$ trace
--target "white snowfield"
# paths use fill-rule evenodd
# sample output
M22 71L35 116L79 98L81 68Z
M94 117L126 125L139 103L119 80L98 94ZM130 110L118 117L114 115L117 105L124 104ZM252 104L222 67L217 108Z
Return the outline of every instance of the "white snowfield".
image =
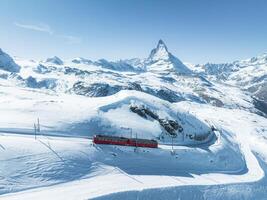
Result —
M217 140L210 144L204 144L196 147L174 146L175 154L171 154L171 145L160 145L158 149L138 148L136 152L133 147L124 147L104 145L93 145L91 139L45 136L38 135L36 141L33 135L14 134L2 132L0 136L0 158L1 162L0 169L0 199L90 199L95 198L112 199L168 199L177 198L181 195L181 199L200 199L211 194L213 199L223 199L229 196L234 199L249 199L254 196L261 200L266 197L265 178L266 164L263 162L259 163L259 157L263 160L267 159L266 146L266 118L240 110L233 110L186 102L182 102L172 105L182 112L189 112L201 119L211 122L220 130L216 132ZM209 187L226 187L225 184L231 184L230 188L238 187L238 192L227 190L222 193L209 193L214 191ZM27 119L31 112L24 112L25 116L14 115L17 121L25 124L30 126L30 119L27 124ZM67 113L63 102L64 96L61 102L53 106L54 113L50 113L52 117L58 113L57 106ZM114 97L107 97L109 101L101 100L105 102L111 102L109 98L116 98L130 94L126 90ZM256 193L252 191L247 191L247 184L251 184L259 189ZM185 195L182 191L186 186L186 191L194 191L193 194ZM80 112L79 121L84 116ZM11 102L7 101L11 105L17 105ZM1 116L1 121L6 119Z

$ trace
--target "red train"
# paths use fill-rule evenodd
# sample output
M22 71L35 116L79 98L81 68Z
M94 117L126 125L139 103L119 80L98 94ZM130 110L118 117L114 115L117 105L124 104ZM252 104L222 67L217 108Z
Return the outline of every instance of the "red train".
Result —
M115 145L130 146L143 147L152 148L156 148L158 147L158 143L156 140L140 139L130 138L114 136L102 135L95 135L93 138L93 142L96 144L106 144Z

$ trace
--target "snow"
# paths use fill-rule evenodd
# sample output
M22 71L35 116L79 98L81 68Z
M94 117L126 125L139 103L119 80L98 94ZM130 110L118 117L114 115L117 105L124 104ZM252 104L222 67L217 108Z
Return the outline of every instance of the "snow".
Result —
M212 80L216 79L238 87L248 91L254 95L258 98L266 102L267 98L266 90L267 72L267 53L262 53L264 54L248 59L239 61L235 61L231 63L227 63L217 64L208 63L204 65L196 65L194 71L198 73L203 74L207 76Z
M15 63L14 61L9 55L2 51L1 47L0 50L0 69L11 72L19 72L20 70L20 66Z
M73 63L80 64L92 64L92 61L91 60L80 57L76 58L75 57L72 61Z
M199 191L201 187L202 193L195 192L196 195L202 195L209 189L205 185L211 186L218 190L226 184L238 184L241 188L238 192L243 191L248 183L255 187L260 184L260 180L265 177L264 171L258 163L259 156L255 157L255 151L263 158L267 158L265 149L266 139L266 119L257 115L244 110L213 107L207 104L202 104L185 101L177 103L171 103L141 92L125 90L110 96L98 98L91 98L70 94L62 94L36 89L25 88L10 84L7 80L1 80L0 121L1 139L1 153L0 158L4 165L0 165L0 184L1 198L6 199L48 199L84 199L100 197L105 199L114 198L133 198L137 195L145 199L148 195L156 199L159 191L164 190L163 195L175 195L185 187L193 191ZM122 128L132 128L133 134L137 133L139 137L156 138L163 132L159 124L155 121L142 118L129 110L130 104L147 106L163 118L173 118L184 123L183 127L186 132L195 132L201 135L206 128L212 124L220 130L212 140L201 144L183 141L178 137L175 141L174 156L171 152L170 139L160 141L160 149L152 149L138 148L137 152L131 147L102 146L100 145L94 146L89 138L95 133L121 134L130 138L130 132ZM33 123L36 123L37 116L40 120L41 126L41 135L37 134L37 140L34 139ZM229 96L237 99L233 101L240 101L237 89L227 87ZM262 194L261 190L254 195ZM20 133L15 135L11 132Z
M0 117L0 130L5 131L15 130L22 132L26 129L26 132L32 132L33 124L38 117L41 120L43 133L50 134L65 134L91 137L95 134L101 133L114 134L123 134L122 127L132 128L133 134L138 133L139 137L143 137L149 139L164 136L162 128L157 120L149 119L145 119L130 111L129 107L131 104L146 105L151 111L155 112L163 119L170 119L177 120L182 125L184 132L178 135L174 142L180 143L185 132L200 135L204 135L210 132L209 124L199 120L189 114L176 109L168 102L159 99L150 95L140 92L123 90L115 95L101 98L89 98L81 96L65 94L57 95L53 93L41 93L37 90L28 89L13 87L2 87L3 94L0 94L0 105L1 113L6 117ZM198 142L185 137L185 140L188 144ZM165 137L164 141L169 142L171 138ZM77 105L72 102L79 102ZM129 131L126 133L129 135Z
M170 154L170 146L161 144L159 149L149 149L141 148L135 153L134 148L99 145L94 146L89 139L69 138L38 136L36 141L33 136L17 135L1 133L1 143L2 149L1 160L5 160L4 170L1 170L1 177L6 177L1 183L6 183L6 179L16 180L10 187L9 192L25 190L17 193L2 195L2 199L48 199L90 199L98 197L102 199L133 198L140 197L140 199L165 197L169 200L185 189L194 192L195 199L202 198L204 194L221 199L236 196L243 194L244 199L266 195L264 188L252 193L246 192L248 185L253 188L265 182L264 172L266 164L259 164L259 156L255 156L254 141L246 138L251 137L258 141L257 136L266 135L266 131L258 131L261 127L266 129L266 119L254 114L250 114L245 111L216 108L211 106L182 102L175 106L198 113L198 117L212 121L221 129L220 138L215 144L195 148L179 146L175 146L175 155ZM227 191L223 193L213 193L218 190L223 191L228 187L224 184L230 184L229 188L238 188L238 190ZM258 146L257 154L266 157L266 150ZM24 190L32 187L37 187L36 189ZM13 161L21 164L14 165ZM240 125L247 127L240 129ZM250 122L256 120L257 124ZM181 195L184 199L188 196ZM210 115L216 111L216 115ZM222 120L221 116L227 116ZM38 187L45 185L49 187ZM36 168L36 164L41 167ZM192 198L189 194L188 199Z
M16 200L37 199L188 199L265 199L267 180L265 174L267 170L267 121L263 114L254 106L251 95L263 91L266 83L266 54L242 61L217 65L211 64L194 67L188 63L189 68L169 52L164 42L160 40L147 59L134 59L114 61L101 60L93 61L83 58L77 58L63 61L56 57L40 62L18 58L14 60L0 50L0 199ZM160 144L158 149L129 147L106 145L94 145L91 138L95 134L107 134L121 136L154 139ZM171 120L179 124L183 130L175 132L177 136L173 140L161 120L167 122ZM145 117L133 111L131 106L154 114L155 118L145 112ZM41 130L35 137L34 126L39 119ZM218 130L211 130L213 126Z
M49 58L46 59L45 63L49 63L59 65L63 65L63 61L59 58L56 56Z
M169 58L169 53L167 47L163 41L161 40L159 40L157 47L151 51L151 53L149 57L150 60L151 58L151 61L157 61L161 59L166 60L170 59Z

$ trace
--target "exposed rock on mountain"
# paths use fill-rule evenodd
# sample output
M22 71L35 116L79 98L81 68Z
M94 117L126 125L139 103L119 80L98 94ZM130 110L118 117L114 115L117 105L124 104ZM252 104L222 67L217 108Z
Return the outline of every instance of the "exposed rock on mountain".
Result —
M0 49L0 69L11 72L15 72L16 73L20 71L20 66L15 63L14 61L9 55L2 51L1 47Z

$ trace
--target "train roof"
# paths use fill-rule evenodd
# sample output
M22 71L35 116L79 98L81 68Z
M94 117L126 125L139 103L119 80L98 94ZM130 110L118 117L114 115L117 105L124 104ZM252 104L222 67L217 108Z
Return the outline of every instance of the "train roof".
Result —
M130 138L118 136L108 135L100 134L96 134L98 135L94 135L94 137L106 138L113 139L127 139L125 140L129 139L132 140L136 140L136 138ZM152 139L147 139L137 138L138 141L145 141L143 142L148 141L158 142L156 140Z

